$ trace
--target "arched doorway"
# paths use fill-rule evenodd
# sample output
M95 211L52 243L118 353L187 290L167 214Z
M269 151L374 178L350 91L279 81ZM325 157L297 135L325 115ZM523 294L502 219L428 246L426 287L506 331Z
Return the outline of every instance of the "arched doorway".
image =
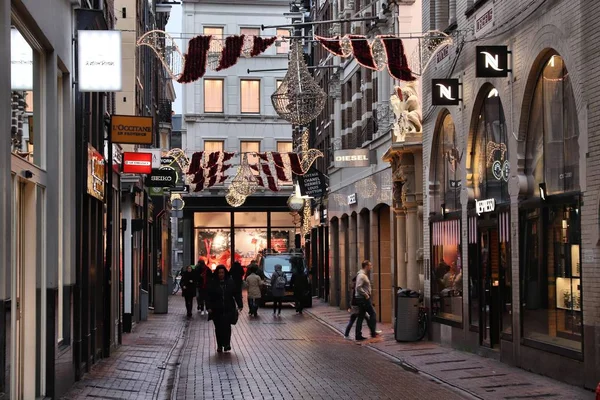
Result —
M520 253L520 270L523 338L527 344L557 347L562 353L571 352L577 354L582 352L582 319L583 299L581 289L581 195L579 181L579 135L578 118L571 80L563 58L552 50L541 57L539 67L531 81L532 93L528 116L525 147L525 173L529 182L528 189L519 205Z
M469 277L468 281L469 297L469 321L471 329L479 332L480 343L484 346L493 348L500 345L500 339L512 340L512 277L510 263L510 197L508 191L508 183L510 168L508 153L508 138L504 111L498 90L489 84L482 87L475 103L475 111L472 118L467 156L467 187L469 195L468 212L468 243Z
M462 161L463 153L458 147L454 122L449 112L445 110L440 113L435 130L434 143L431 157L429 199L430 203L431 271L432 312L437 318L452 324L462 324L463 319L462 306L462 273L459 272L461 268L461 214L460 191L462 186L463 168Z

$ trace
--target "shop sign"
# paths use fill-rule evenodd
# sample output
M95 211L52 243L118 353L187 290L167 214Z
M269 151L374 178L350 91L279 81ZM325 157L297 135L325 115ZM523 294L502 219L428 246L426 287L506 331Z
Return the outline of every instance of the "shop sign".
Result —
M152 169L156 168L157 169L161 167L162 151L163 150L154 148L152 149L143 149L146 151L152 154L153 155L152 162Z
M460 180L449 180L450 189L451 188L460 188L462 185L462 181Z
M487 33L492 29L495 23L494 16L494 2L490 2L487 6L481 8L475 15L474 28L475 37L480 38Z
M153 140L153 117L133 116L113 115L111 118L111 139L113 143L130 144L152 144Z
M480 201L476 200L476 211L479 216L483 213L493 212L495 209L495 199L490 199L482 200Z
M459 94L459 89L460 83L458 79L432 79L432 105L437 106L448 106L459 105L460 101Z
M348 195L348 205L352 205L357 203L357 198L356 193L351 193L353 194Z
M78 87L81 92L117 92L122 90L121 51L121 32L117 30L78 30Z
M177 172L172 169L153 169L150 175L146 179L145 186L150 187L159 187L163 188L168 187L175 187L177 180Z
M104 157L92 146L88 142L88 170L87 193L99 200L104 200L105 163Z
M123 152L123 164L122 172L129 174L150 174L152 171L152 153Z
M175 162L175 158L173 157L161 157L160 160L160 165L163 166L170 166Z
M181 186L177 186L170 189L170 193L181 193L186 194L190 192L190 188L189 185L179 185Z
M449 48L450 50L449 45L444 45L436 54L436 63L439 64L446 59L447 59L450 53Z
M509 72L508 61L508 55L509 51L507 46L476 46L476 77L481 78L507 77Z
M300 190L301 195L310 197L315 198L319 198L323 197L326 193L327 189L326 179L324 175L319 171L314 168L311 168L303 175L298 176L298 182Z
M334 168L355 167L366 167L370 166L370 158L369 149L353 149L349 150L336 150L334 153Z
M11 28L11 89L22 91L33 90L33 51L31 47L16 28Z
M163 196L166 194L164 188L160 187L149 187L148 190L149 195L153 197L158 196Z

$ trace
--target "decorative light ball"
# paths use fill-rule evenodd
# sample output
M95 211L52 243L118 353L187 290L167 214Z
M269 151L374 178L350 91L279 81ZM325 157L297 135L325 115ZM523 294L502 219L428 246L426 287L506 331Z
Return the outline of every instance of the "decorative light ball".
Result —
M305 202L305 200L299 197L294 196L296 195L291 195L288 199L287 204L290 209L294 211L299 211L303 209Z

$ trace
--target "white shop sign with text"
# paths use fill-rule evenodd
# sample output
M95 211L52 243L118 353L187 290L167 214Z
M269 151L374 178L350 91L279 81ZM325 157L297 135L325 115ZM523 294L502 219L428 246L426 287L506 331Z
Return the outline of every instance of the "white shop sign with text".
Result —
M480 201L476 200L476 211L479 216L483 213L493 212L495 209L495 199L490 199L482 200Z

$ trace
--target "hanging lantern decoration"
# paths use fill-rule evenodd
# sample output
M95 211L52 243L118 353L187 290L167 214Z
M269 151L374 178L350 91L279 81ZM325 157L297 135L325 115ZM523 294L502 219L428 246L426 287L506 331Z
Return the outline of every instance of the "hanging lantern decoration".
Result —
M257 181L248 163L247 154L241 154L241 164L236 174L231 183L231 188L241 195L246 197L252 195L256 191L257 185Z
M295 39L292 46L292 50L287 73L284 79L277 90L271 96L272 103L278 115L290 123L298 125L306 125L317 117L325 106L327 95L316 82L311 75L304 60L301 42Z

